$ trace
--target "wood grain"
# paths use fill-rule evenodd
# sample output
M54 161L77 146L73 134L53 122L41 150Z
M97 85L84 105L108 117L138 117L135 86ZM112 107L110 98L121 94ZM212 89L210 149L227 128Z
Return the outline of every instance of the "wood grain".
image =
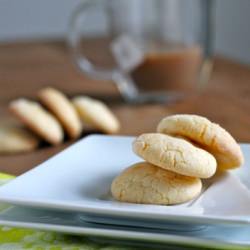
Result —
M9 101L17 97L24 96L34 99L38 90L42 87L50 85L58 88L64 91L70 96L77 94L86 94L97 95L101 97L105 97L121 121L122 127L120 134L127 135L137 135L143 132L151 132L155 130L156 125L160 119L169 114L182 113L193 113L203 115L220 124L232 133L235 138L241 142L250 142L250 70L248 66L242 65L220 57L215 57L214 71L208 86L202 92L196 93L179 102L166 105L128 105L122 102L114 85L108 82L102 82L90 79L79 72L73 63L66 46L63 42L58 42L40 42L18 43L4 45L0 45L0 119L4 119L9 116L7 109L7 105ZM30 169L71 144L68 142L63 145L55 147L48 147L40 149L33 153L10 156L0 156L0 171L18 175Z

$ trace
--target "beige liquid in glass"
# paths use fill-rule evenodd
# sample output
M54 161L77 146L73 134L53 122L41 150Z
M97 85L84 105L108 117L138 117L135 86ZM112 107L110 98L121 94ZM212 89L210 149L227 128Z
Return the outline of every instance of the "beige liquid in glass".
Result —
M164 90L179 91L187 91L194 90L197 84L197 80L201 65L202 61L202 50L197 46L187 48L181 48L166 52L153 52L147 53L142 63L131 72L132 77L139 89L146 91Z
M200 47L196 45L189 47L185 47L180 44L153 44L146 53L142 63L130 72L132 78L140 90L147 91L180 91L185 92L194 90L197 86L197 80L203 58L202 55L202 51ZM113 38L97 38L95 39L85 39L81 45L82 52L92 63L98 67L108 69L116 68L117 66L116 62L110 50L110 44Z

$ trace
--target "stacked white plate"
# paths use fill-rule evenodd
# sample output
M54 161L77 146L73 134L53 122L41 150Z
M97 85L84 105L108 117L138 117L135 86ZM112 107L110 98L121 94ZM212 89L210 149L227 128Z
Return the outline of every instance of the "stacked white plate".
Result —
M226 173L204 182L203 192L198 198L188 203L176 206L167 206L132 204L114 201L110 194L110 185L114 177L120 173L123 169L136 162L141 161L131 150L132 137L93 135L85 138L32 170L26 173L0 188L0 201L14 206L0 213L0 225L23 227L47 230L92 236L103 239L110 239L134 243L161 244L161 246L178 245L218 248L224 248L250 249L250 167L250 143L241 145L246 160L245 165L238 170Z

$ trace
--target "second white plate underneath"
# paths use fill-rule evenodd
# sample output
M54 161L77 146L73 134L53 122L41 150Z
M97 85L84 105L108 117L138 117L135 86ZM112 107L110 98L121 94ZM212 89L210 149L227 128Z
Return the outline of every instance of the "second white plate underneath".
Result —
M250 226L242 226L238 227L226 226L210 226L201 231L183 232L178 232L163 230L130 227L126 227L105 225L100 225L79 221L75 213L68 212L48 211L40 209L36 209L17 207L14 207L0 212L0 225L5 226L4 230L9 230L9 226L42 230L54 231L91 237L91 239L102 243L107 242L112 244L117 243L124 245L141 246L147 248L151 246L154 249L187 249L189 247L197 247L197 249L201 249L203 247L211 249L221 249L226 250L239 249L249 250L250 246Z

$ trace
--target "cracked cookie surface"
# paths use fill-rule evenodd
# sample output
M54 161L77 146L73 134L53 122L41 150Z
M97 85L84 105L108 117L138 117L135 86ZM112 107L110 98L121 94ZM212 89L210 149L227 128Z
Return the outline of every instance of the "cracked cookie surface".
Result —
M146 162L137 163L126 169L118 176L113 181L111 186L111 190L113 197L117 200L125 202L137 203L146 204L152 204L167 205L183 203L188 201L196 197L200 194L202 188L202 184L199 178L184 176L158 167Z
M183 175L194 177L204 178L208 178L212 176L216 171L217 164L215 158L208 152L193 145L189 142L184 139L180 138L176 138L164 134L156 133L146 133L136 138L133 144L133 150L137 155L141 157L146 161L167 170Z
M218 168L223 170L236 168L243 164L244 158L241 150L239 146L232 136L224 129L218 125L208 120L207 118L196 115L189 115L182 114L178 115L169 116L161 120L157 128L157 132L166 134L174 136L181 136L190 140L196 143L201 147L213 154L216 159L218 164Z

